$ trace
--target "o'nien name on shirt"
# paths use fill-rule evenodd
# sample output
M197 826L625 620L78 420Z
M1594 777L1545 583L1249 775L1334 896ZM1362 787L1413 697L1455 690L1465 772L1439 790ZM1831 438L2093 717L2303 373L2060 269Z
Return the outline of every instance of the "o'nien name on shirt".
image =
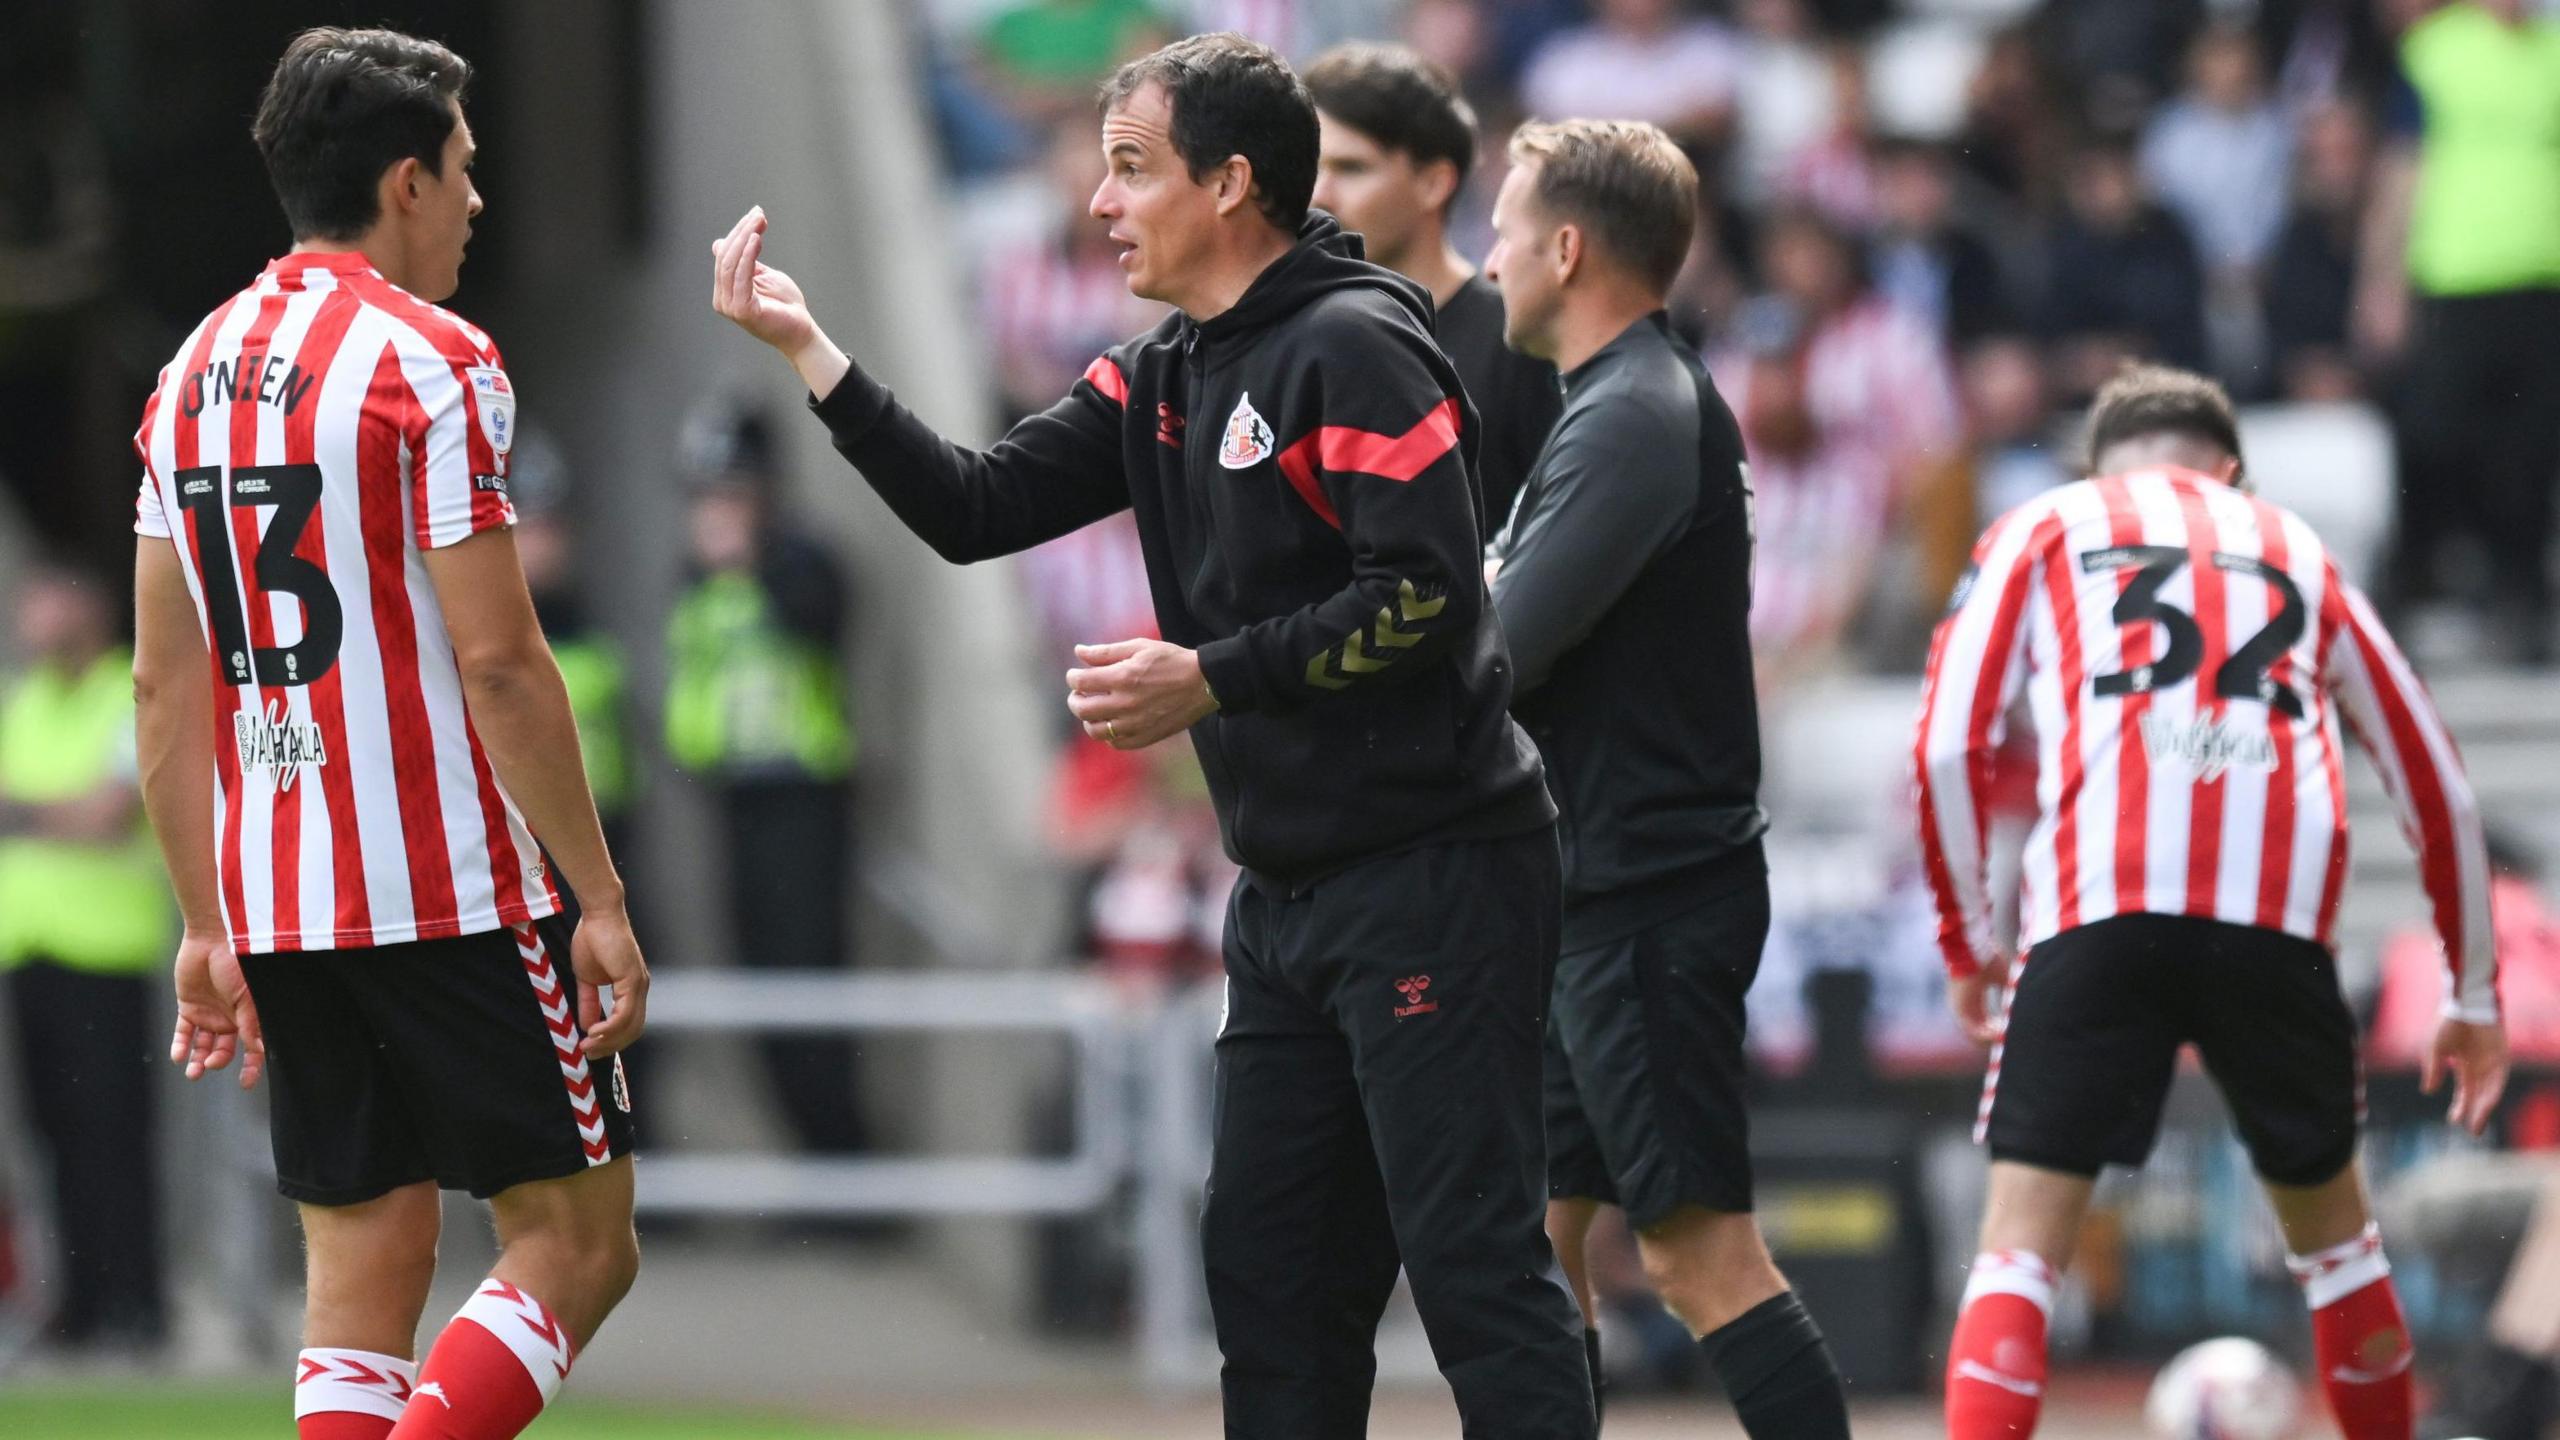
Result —
M287 357L271 354L247 354L231 359L213 361L185 379L181 399L183 413L190 418L197 417L208 404L246 399L277 406L289 417L317 383L320 376L309 372Z

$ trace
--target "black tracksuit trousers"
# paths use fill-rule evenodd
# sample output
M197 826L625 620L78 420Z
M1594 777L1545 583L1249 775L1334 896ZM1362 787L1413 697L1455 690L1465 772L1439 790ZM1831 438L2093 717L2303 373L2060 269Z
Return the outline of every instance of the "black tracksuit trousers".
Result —
M1202 1228L1229 1440L1355 1440L1367 1433L1377 1323L1402 1263L1468 1440L1588 1440L1596 1434L1580 1319L1543 1232L1546 1186L1540 1074L1543 1022L1559 940L1561 871L1552 827L1515 836L1437 844L1359 864L1292 897L1239 881L1227 918L1228 1010L1216 1048L1213 1162Z

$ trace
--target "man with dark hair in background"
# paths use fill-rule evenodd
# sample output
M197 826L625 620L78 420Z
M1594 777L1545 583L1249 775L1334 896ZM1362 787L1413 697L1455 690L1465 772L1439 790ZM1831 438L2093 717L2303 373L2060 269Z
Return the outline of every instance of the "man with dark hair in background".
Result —
M316 28L294 38L263 93L253 131L296 246L204 319L162 372L134 441L145 471L137 502L135 699L140 782L183 917L172 1055L193 1079L240 1059L244 1086L272 1073L271 1129L280 1190L299 1204L308 1293L293 1405L300 1440L506 1440L530 1426L637 1275L630 1120L618 1052L642 1030L647 976L582 767L574 721L513 546L508 458L517 435L513 388L488 335L434 303L452 295L480 200L469 172L476 148L460 102L471 68L443 45L389 31ZM501 1252L493 1271L413 1366L441 1230L440 1187L491 1200Z
M1404 275L1432 292L1438 342L1456 368L1484 424L1476 476L1483 496L1478 528L1489 536L1509 517L1512 503L1562 404L1553 365L1510 349L1504 342L1500 294L1450 243L1447 232L1450 210L1474 163L1477 141L1475 116L1449 75L1403 46L1358 41L1328 51L1310 66L1305 79L1323 126L1313 203L1362 236L1368 259Z
M1598 1316L1584 1251L1600 1205L1623 1208L1653 1287L1702 1345L1748 1434L1759 1440L1847 1440L1846 1396L1821 1331L1776 1268L1754 1219L1745 1092L1745 996L1757 974L1770 922L1749 615L1753 540L1750 484L1737 425L1694 352L1671 333L1664 300L1690 248L1699 178L1670 136L1641 121L1571 121L1523 126L1513 137L1487 272L1502 289L1508 343L1553 361L1565 375L1566 407L1487 563L1496 608L1513 648L1521 721L1539 742L1564 819L1565 911L1546 1063L1550 1234L1582 1306L1598 1405Z
M911 529L960 563L1017 551L1126 508L1136 511L1163 638L1080 646L1067 703L1090 736L1129 749L1192 732L1230 853L1246 870L1231 897L1224 946L1229 1006L1217 1047L1213 1155L1202 1235L1230 1438L1349 1440L1367 1433L1376 1327L1401 1262L1470 1438L1588 1440L1595 1427L1576 1319L1540 1226L1544 1162L1537 1073L1545 992L1555 953L1559 887L1554 820L1534 747L1508 717L1507 658L1481 581L1471 472L1478 421L1430 332L1430 296L1395 273L1363 262L1331 217L1310 213L1319 123L1303 84L1271 50L1226 33L1186 40L1126 65L1105 88L1101 135L1109 169L1091 208L1111 225L1132 290L1178 312L1095 360L1068 395L984 452L955 447L902 407L821 331L794 281L760 261L768 219L754 208L715 246L715 308L791 359L842 452Z

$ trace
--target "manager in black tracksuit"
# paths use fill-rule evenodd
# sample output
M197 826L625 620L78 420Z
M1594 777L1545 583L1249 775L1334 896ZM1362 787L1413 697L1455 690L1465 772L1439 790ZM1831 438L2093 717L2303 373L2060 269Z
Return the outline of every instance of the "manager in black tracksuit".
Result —
M840 449L907 524L949 559L965 562L1019 550L1129 507L1138 521L1163 639L1080 647L1068 702L1091 736L1128 749L1191 730L1232 856L1245 868L1226 921L1229 1010L1218 1042L1214 1153L1203 1235L1231 1437L1332 1440L1366 1434L1375 1325L1402 1262L1469 1437L1585 1440L1595 1429L1579 1327L1542 1230L1541 1032L1561 905L1553 816L1534 746L1508 717L1508 659L1482 583L1470 482L1478 422L1431 334L1429 296L1359 257L1358 242L1309 208L1318 121L1304 89L1274 53L1229 35L1183 41L1125 67L1110 85L1101 134L1111 169L1092 206L1121 243L1132 290L1178 307L1161 326L1099 358L1065 398L982 453L940 439L824 338L789 278L759 263L765 217L752 210L717 248L716 307L794 359Z
M1488 559L1495 601L1518 666L1516 713L1539 742L1560 809L1566 904L1547 1065L1552 1236L1586 1312L1596 1377L1597 1327L1582 1252L1598 1204L1623 1207L1656 1290L1699 1339L1754 1440L1847 1440L1845 1397L1821 1334L1774 1266L1754 1220L1744 1097L1744 1004L1770 926L1754 680L1747 624L1753 539L1750 490L1736 423L1691 350L1672 335L1661 304L1687 253L1697 205L1697 175L1671 139L1649 124L1573 121L1522 126L1496 207L1497 245L1486 267L1504 294L1508 343L1557 363L1567 392L1562 413Z

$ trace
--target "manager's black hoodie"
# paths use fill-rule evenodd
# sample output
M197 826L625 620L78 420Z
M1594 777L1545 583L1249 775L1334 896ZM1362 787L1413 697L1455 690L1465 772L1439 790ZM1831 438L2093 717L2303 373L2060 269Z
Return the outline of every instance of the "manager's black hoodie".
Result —
M909 527L946 558L964 563L1028 548L1127 507L1136 513L1162 638L1195 649L1220 710L1193 730L1231 856L1263 884L1291 892L1359 860L1431 842L1529 831L1554 819L1534 747L1507 715L1511 687L1504 643L1482 582L1471 486L1478 425L1456 373L1434 342L1428 293L1361 257L1360 241L1314 211L1289 251L1269 266L1232 309L1200 325L1180 313L1096 360L1066 397L981 452L946 442L857 367L816 407L840 450Z

